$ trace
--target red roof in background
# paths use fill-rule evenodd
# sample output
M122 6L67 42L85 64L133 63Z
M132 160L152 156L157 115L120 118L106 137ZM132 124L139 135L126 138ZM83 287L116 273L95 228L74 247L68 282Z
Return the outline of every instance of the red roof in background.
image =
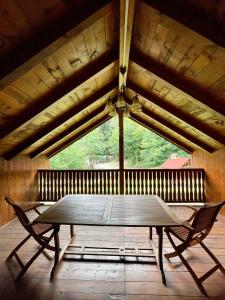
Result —
M170 169L174 169L178 168L177 169L181 168L187 163L190 161L190 158L186 158L188 157L184 158L177 158L169 159L163 163L160 167L161 168Z

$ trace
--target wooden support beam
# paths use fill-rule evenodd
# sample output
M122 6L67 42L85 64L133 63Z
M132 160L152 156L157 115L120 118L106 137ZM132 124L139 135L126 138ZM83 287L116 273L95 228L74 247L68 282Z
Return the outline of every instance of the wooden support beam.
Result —
M219 133L208 126L207 125L203 125L202 123L195 119L190 115L188 115L180 110L174 106L162 100L162 99L148 91L145 90L134 83L130 81L128 81L127 86L136 93L140 94L139 95L155 105L161 109L165 110L168 114L169 113L188 125L191 126L200 132L203 133L212 139L222 144L225 144L224 137Z
M37 132L27 138L20 143L14 146L13 148L2 155L4 158L8 160L12 158L17 155L30 146L48 134L55 129L86 108L111 92L112 92L112 90L116 88L117 84L117 80L114 80L114 81L108 84L98 91L85 99L82 102L78 103L68 111L65 112L49 124L42 128Z
M1 130L0 135L0 139L5 137L20 127L28 122L33 118L44 112L49 106L53 104L61 98L78 87L83 84L90 79L95 78L109 69L113 67L116 57L116 50L105 54L99 58L94 61L93 63L89 64L61 83L44 95L35 101L33 105L28 107L18 115L16 119L14 118L9 121Z
M194 82L187 79L183 78L180 74L176 73L165 65L153 59L152 58L136 49L133 49L130 55L130 59L137 64L146 70L151 72L172 85L183 92L194 98L194 103L198 104L200 107L204 107L207 111L211 111L215 115L219 116L219 118L223 118L225 121L225 107L224 102L220 99L215 98L211 93L207 92L195 84Z
M58 142L66 136L70 134L76 130L80 127L84 125L93 118L100 114L104 109L105 107L105 103L99 107L88 114L77 122L60 133L56 136L52 138L37 148L28 155L32 158L33 158L39 155L44 151L50 147L54 144Z
M205 143L194 137L190 134L181 129L169 122L157 115L155 113L148 109L144 107L142 108L142 112L152 119L159 123L163 125L167 128L173 131L178 134L192 143L196 145L202 149L210 153L214 152L215 150L214 148Z
M123 109L119 109L118 111L119 127L119 162L120 180L120 194L124 194L124 113Z
M141 125L152 131L158 135L165 139L171 143L172 143L183 150L189 153L192 153L194 149L191 148L185 144L180 141L179 141L170 135L164 132L158 128L151 124L150 124L145 120L135 114L131 112L130 111L131 119L135 121Z
M78 6L75 1L70 10L62 20L58 20L54 23L50 23L47 28L45 28L39 31L26 42L26 46L24 46L24 41L15 49L0 58L0 88L2 89L13 82L42 61L55 52L73 37L79 34L92 25L101 18L102 18L111 12L114 7L114 2L108 3L110 0L99 0L97 1L89 1L87 5Z
M215 151L215 149L207 144L201 141L190 134L186 132L180 128L169 122L165 119L155 113L147 107L143 106L142 107L142 113L143 113L155 121L159 123L169 129L173 131L197 146L206 151L211 153ZM132 101L126 97L126 102L131 105Z
M91 124L86 128L73 137L64 142L63 144L57 147L46 154L49 158L50 158L58 153L76 141L92 131L110 119L111 119L111 117L107 115L104 115L104 116L97 120Z
M135 0L120 0L120 28L119 55L119 66L120 70L124 69L126 71L123 76L122 72L119 72L119 90L121 90L122 83L126 85L127 74L128 72L128 67L130 50L132 31L134 15L135 4Z
M224 40L225 32L225 27L223 21L221 17L222 11L222 4L221 7L221 12L214 9L212 9L211 13L207 13L208 10L200 9L201 6L194 5L194 1L182 0L184 1L176 0L165 1L153 0L144 0L145 3L158 10L162 13L184 25L188 27L203 36L219 45L225 49L225 38ZM198 1L195 2L198 3Z

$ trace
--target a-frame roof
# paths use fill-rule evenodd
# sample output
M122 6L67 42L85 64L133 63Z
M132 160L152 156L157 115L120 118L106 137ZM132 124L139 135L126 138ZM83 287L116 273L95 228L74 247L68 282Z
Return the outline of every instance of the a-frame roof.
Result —
M133 98L137 93L142 105L142 112L130 111L130 118L189 152L199 149L210 152L220 148L225 144L225 1L201 0L168 1L160 0L123 0L119 1L57 0L13 0L0 2L0 127L0 156L9 159L21 153L34 157L43 154L51 157L110 118L109 114L105 107L108 98L116 99L121 86L126 83L125 100L129 105ZM123 77L121 69L127 70Z

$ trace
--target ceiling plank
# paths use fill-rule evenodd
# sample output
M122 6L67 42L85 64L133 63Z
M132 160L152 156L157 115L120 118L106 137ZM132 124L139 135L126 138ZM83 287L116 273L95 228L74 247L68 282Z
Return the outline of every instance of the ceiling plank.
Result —
M128 71L128 66L130 50L132 31L134 15L135 4L135 0L120 0L120 31L119 40L120 38L119 45L119 66L120 70L124 69L126 72L125 71L124 75L122 71L119 72L119 89L120 91L123 84L126 86L126 82Z
M221 118L225 119L225 109L224 102L220 99L215 98L211 93L207 92L201 88L198 87L194 82L184 78L182 78L180 74L176 73L165 65L161 63L156 61L147 55L136 49L132 49L130 56L130 58L133 62L137 64L146 70L156 75L165 81L169 83L183 92L194 98L194 103L198 104L199 106L204 107L207 111L211 111L215 115L219 116Z
M58 142L66 136L68 135L79 128L102 112L104 112L103 111L105 107L105 102L104 104L98 107L85 116L77 122L71 126L66 129L62 132L56 136L52 138L42 145L33 151L28 155L32 158L33 158L39 155L44 151L50 147L54 144Z
M63 144L57 147L51 151L46 154L49 158L50 158L58 153L76 141L92 131L110 119L112 118L107 114L103 116L102 117L91 124L86 128L73 137L64 142Z
M212 10L211 15L207 15L206 10L200 9L193 5L194 1L190 1L184 0L186 1L174 0L167 1L149 0L144 0L145 3L158 10L162 13L175 20L196 32L208 39L209 39L224 48L225 48L225 38L224 40L225 32L224 23L222 22L222 18L219 18L219 14L216 15L216 10Z
M127 86L132 90L161 109L162 109L169 113L188 125L191 126L200 132L203 133L212 139L220 143L221 144L225 144L224 137L220 133L206 125L202 124L202 123L195 119L190 115L188 115L180 110L174 106L164 101L160 98L150 92L145 90L134 83L130 81L128 81Z
M117 81L115 78L115 80L108 84L98 91L85 99L81 102L77 104L68 111L65 112L60 116L54 120L49 124L48 124L43 128L42 128L37 132L36 132L32 135L15 146L4 154L2 156L7 160L11 159L12 158L17 155L36 142L64 123L89 106L96 102L100 99L105 96L105 97L115 89L117 85Z
M214 152L215 150L214 148L196 138L190 134L186 132L180 128L169 122L160 116L156 114L147 107L142 106L142 113L143 113L158 123L173 131L177 134L181 136L202 149L210 153ZM131 100L126 98L126 102L127 100L129 105L130 104L133 102Z
M36 100L33 106L29 107L29 106L17 116L17 118L9 121L2 129L0 133L0 139L2 139L20 127L25 124L33 118L44 112L49 106L53 104L61 98L87 81L92 78L93 79L102 74L109 69L112 68L115 63L116 55L116 51L114 51L105 54L93 62L94 63L89 64L77 72L73 75L66 79L60 84L58 84L55 88L51 90L43 96Z
M57 19L57 24L52 23L44 30L38 32L28 41L26 41L26 45L22 44L16 49L4 56L0 58L0 88L2 89L7 86L20 77L29 70L51 55L68 42L69 42L70 38L79 34L92 25L101 18L102 18L114 10L114 2L108 3L110 0L100 0L98 1L89 1L89 4L82 7L77 8L72 6L70 11L63 20L59 22Z
M130 113L131 119L143 126L152 131L163 138L172 143L183 150L189 153L192 153L194 149L191 148L185 144L180 141L179 141L170 135L164 132L158 128L153 125L149 123L145 120L135 114L131 112Z

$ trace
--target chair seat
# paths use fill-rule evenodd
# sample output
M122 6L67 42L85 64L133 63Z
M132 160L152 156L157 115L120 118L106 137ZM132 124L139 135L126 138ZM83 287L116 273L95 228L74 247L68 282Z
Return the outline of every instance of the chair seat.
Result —
M183 226L178 226L180 227L170 227L169 230L177 237L184 241L187 239L188 235L190 232L190 230ZM186 223L190 226L191 225L187 222L183 222Z
M49 230L53 229L53 226L50 224L40 223L36 223L32 225L32 227L34 231L37 235L41 235L45 232L49 231Z

